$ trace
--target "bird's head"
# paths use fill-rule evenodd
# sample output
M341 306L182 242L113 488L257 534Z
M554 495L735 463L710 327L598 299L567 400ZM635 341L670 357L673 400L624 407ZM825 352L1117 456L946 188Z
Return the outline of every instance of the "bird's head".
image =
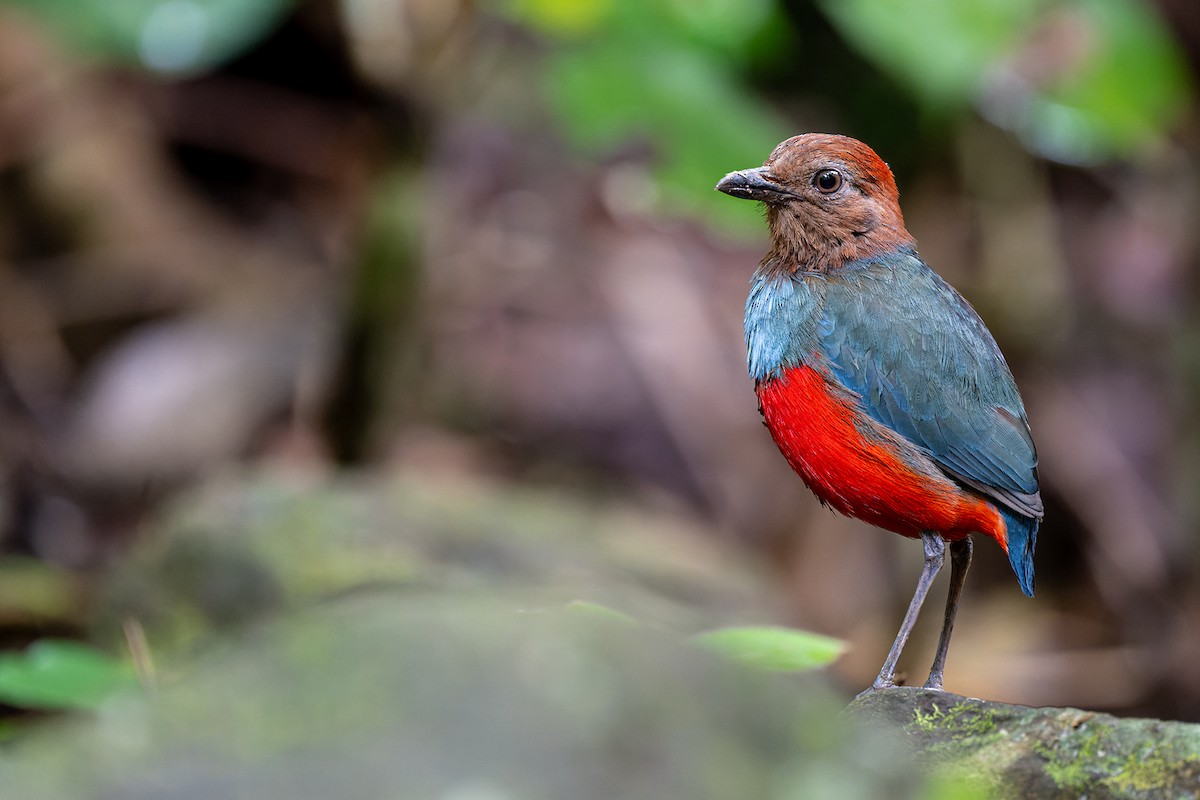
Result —
M762 167L731 172L715 188L731 196L764 202L774 244L763 265L769 269L827 272L855 259L882 253L914 242L903 224L895 182L889 167L868 146L853 138L837 135L809 133L793 137L778 145Z

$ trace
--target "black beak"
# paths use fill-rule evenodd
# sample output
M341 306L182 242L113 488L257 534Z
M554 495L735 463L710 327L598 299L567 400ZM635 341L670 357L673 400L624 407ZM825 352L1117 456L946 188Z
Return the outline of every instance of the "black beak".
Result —
M768 202L781 202L793 194L768 178L765 167L761 167L728 173L716 186L715 189L733 197Z

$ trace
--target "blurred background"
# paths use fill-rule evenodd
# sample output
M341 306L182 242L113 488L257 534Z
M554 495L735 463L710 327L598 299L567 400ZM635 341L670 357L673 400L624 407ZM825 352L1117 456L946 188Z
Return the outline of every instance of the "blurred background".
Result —
M1200 226L1199 7L1191 0L825 0L6 0L0 3L0 645L13 649L45 635L78 635L92 624L96 587L152 540L179 498L245 478L317 487L352 476L418 475L452 495L457 485L572 499L572 514L553 508L555 524L587 534L592 517L613 514L682 561L714 547L750 562L777 621L846 639L850 650L830 671L849 692L866 686L878 670L920 570L920 547L819 508L761 428L745 366L740 320L749 277L767 242L759 210L712 191L725 172L760 164L779 140L803 131L842 132L868 142L895 170L907 221L926 259L974 303L997 337L1022 388L1040 454L1046 517L1038 546L1036 601L1023 598L1000 550L982 541L957 627L946 688L988 698L1200 721ZM901 667L922 682L937 633L944 577ZM671 521L665 546L645 519Z

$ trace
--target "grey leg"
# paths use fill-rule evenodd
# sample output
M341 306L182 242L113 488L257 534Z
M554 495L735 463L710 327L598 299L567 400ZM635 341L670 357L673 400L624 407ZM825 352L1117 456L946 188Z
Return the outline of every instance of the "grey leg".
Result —
M970 536L950 544L951 568L952 568L944 621L934 662L924 688L940 691L943 689L943 678L944 668L960 595L972 558L973 545Z
M902 651L909 637L929 588L943 565L946 542L938 533L924 532L920 535L924 546L924 565L916 589L901 626L882 668L869 691L894 686L895 669Z

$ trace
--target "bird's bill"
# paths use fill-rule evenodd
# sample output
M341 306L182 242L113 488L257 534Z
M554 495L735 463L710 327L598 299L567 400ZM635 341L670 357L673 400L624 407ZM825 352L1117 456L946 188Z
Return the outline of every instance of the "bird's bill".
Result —
M767 177L765 168L761 167L732 172L725 176L715 187L715 189L734 197L765 202L779 202L792 195L787 190Z

